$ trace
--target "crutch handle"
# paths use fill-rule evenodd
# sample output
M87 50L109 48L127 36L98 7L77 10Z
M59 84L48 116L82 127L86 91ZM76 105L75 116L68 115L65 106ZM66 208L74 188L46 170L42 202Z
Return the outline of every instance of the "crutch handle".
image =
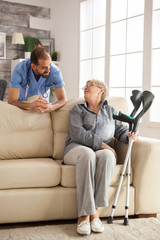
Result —
M133 119L132 117L127 115L120 112L119 113L118 115L113 114L113 119L114 119L125 122L130 123L132 123Z
M136 131L137 125L135 119L130 116L127 115L120 112L119 113L118 115L113 114L113 119L115 119L123 122L127 122L129 125L129 131L133 131L132 132ZM135 127L132 126L135 125ZM134 131L131 130L134 129Z
M154 95L150 92L149 91L145 91L142 93L139 91L136 90L132 91L133 96L131 96L131 99L134 104L135 107L130 116L127 115L120 112L119 113L118 115L113 114L113 119L115 119L123 122L127 122L129 125L129 131L134 132L137 130L138 125L141 118L144 114L150 107L154 99ZM143 108L138 114L134 119L133 117L137 111L140 105L141 101L143 101Z

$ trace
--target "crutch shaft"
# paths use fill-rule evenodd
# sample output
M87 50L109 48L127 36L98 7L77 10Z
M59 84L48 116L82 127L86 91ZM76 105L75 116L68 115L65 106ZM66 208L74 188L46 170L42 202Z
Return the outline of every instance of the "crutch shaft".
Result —
M111 215L108 221L108 223L112 223L114 212L115 211L118 199L122 184L123 180L127 165L131 151L132 146L133 142L132 136L130 136L129 141L129 143L125 159L124 163L120 177L120 178L118 186L114 200L112 207Z
M130 182L131 168L131 149L130 151L130 155L128 157L127 174L126 172L127 179L127 183L126 196L126 206L125 204L126 208L126 210L129 205L129 192ZM133 140L132 135L129 139L129 141L132 148L133 142Z
M125 212L125 216L123 225L128 225L129 223L128 217L129 207L129 198L130 194L129 196L130 188L130 182L131 170L130 172L131 166L131 153L128 160L127 171L127 175L126 173L127 179L127 184L126 193L126 197Z

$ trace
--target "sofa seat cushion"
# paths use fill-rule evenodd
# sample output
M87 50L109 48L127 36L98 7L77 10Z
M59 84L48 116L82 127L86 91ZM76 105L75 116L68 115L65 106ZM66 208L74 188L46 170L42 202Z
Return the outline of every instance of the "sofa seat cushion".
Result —
M4 160L0 160L0 189L12 189L25 188L44 187L52 187L57 186L60 182L60 165L56 163L53 159L49 158L32 158L30 159L20 159Z
M67 165L63 165L60 160L55 161L59 164L61 164L61 185L64 187L76 187L76 168L75 166ZM113 176L110 186L118 186L119 181L121 172L122 172L123 165L116 165ZM125 174L122 185L126 186L127 182L127 179ZM133 172L131 167L131 173L130 184L132 184L133 178Z

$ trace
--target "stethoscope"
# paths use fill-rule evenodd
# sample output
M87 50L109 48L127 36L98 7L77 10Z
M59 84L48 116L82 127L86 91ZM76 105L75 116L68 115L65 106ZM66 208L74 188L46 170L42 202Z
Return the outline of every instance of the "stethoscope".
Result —
M27 100L27 97L30 85L30 81L27 75L27 84L25 94L25 100ZM42 96L44 97L42 98L48 98L48 95L46 87L46 79L45 82L45 90Z

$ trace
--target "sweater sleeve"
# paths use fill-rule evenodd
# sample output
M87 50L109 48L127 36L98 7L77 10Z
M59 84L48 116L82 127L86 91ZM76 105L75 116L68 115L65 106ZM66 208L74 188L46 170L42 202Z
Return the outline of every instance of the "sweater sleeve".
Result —
M127 124L124 123L124 122L117 120L115 120L115 133L114 137L118 139L120 141L124 143L128 143L128 137L126 135L129 131ZM114 114L118 115L118 113L114 108L113 113Z
M83 122L82 111L78 106L79 105L75 105L70 112L69 123L69 134L71 139L75 142L89 147L93 149L93 150L97 150L101 149L102 143L102 139L98 136L85 129L83 126Z

